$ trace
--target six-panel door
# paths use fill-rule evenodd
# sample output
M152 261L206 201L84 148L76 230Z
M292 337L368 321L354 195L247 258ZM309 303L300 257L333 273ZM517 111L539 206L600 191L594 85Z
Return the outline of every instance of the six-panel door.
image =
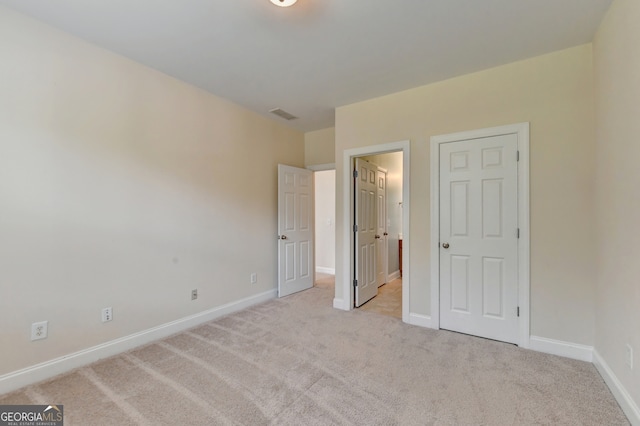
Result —
M357 230L356 235L356 274L357 286L355 290L355 306L358 307L377 295L377 245L375 236L377 229L377 204L376 200L377 188L376 184L377 166L357 157L355 166L358 173L355 179L355 213Z
M282 165L278 165L278 172L279 248L279 269L278 290L279 298L312 287L314 279L314 242L313 238L314 230L314 204L313 171Z
M487 138L440 144L440 327L446 329L513 343L518 343L517 303L518 299L517 218L517 136L512 134Z

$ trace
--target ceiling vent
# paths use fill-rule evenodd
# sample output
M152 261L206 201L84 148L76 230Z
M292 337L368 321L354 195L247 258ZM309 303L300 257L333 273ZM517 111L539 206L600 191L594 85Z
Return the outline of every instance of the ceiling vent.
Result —
M269 110L269 112L282 118L286 120L292 120L297 119L299 118L279 108L274 108L276 109Z

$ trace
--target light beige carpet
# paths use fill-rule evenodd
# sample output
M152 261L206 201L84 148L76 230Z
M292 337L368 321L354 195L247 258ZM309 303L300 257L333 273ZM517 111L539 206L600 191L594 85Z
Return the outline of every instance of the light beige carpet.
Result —
M331 285L319 285L307 291L259 305L163 340L1 397L0 404L64 404L65 425L206 425L229 424L260 425L522 425L621 425L629 424L592 364L520 349L514 346L464 335L409 326L394 318L361 311L344 312L331 308L333 293Z

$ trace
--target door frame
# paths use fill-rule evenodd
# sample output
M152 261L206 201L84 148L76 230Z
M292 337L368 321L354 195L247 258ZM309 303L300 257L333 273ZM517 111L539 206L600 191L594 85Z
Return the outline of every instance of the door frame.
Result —
M343 238L342 299L334 298L334 307L345 310L354 310L354 288L352 282L354 267L353 255L355 242L352 230L352 221L354 209L353 202L354 197L352 167L354 158L393 152L403 152L403 209L402 213L403 251L403 267L402 294L402 320L406 323L410 322L409 308L410 294L410 181L410 140L401 141L345 150L343 152Z
M519 324L519 341L518 346L529 349L530 341L530 214L529 165L529 122L515 124L430 137L430 179L431 183L430 200L430 218L431 308L431 328L440 329L440 251L439 247L440 199L439 177L440 173L440 144L465 140L483 138L513 134L517 135L517 142L519 157L517 191L519 237L518 242L518 304L520 309Z

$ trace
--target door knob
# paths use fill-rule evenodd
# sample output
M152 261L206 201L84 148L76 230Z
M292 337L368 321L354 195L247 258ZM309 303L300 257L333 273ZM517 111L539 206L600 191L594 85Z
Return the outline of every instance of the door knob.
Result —
M379 235L375 235L375 239L379 239L382 237Z
M388 233L386 232L383 233L384 236L388 236Z
M281 235L279 238L283 240L286 240L287 238L287 236L285 235Z
M443 247L444 249L448 249L449 247L449 243L443 243Z

